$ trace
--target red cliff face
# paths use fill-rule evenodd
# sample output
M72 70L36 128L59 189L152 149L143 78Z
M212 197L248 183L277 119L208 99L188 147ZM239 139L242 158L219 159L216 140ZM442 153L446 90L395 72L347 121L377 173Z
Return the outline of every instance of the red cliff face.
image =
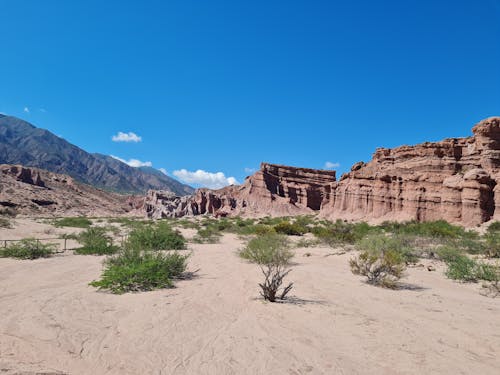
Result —
M330 198L324 200L321 210L323 215L332 218L359 220L409 220L413 219L421 221L443 219L468 226L478 225L500 215L500 199L497 186L500 160L500 118L491 118L482 121L473 128L474 137L449 139L434 143L425 143L414 146L403 146L392 149L377 149L371 161L366 164L356 164L349 173L343 175Z
M307 169L262 163L260 171L251 176L240 186L232 186L217 190L199 189L193 196L181 198L157 192L150 192L146 201L146 210L151 217L209 214L216 216L241 215L259 216L272 215L276 216L315 213L333 219L380 221L387 220L417 220L421 221L443 219L468 226L475 226L491 219L500 220L500 192L497 183L500 176L500 116L481 121L473 129L474 136L467 138L454 138L432 143L428 142L414 146L403 146L392 149L378 148L369 163L356 163L348 174L343 175L340 181L336 181L334 171Z

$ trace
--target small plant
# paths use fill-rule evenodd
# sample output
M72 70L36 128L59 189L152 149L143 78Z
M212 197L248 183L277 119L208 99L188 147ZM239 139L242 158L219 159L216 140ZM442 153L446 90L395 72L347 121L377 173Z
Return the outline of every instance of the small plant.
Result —
M398 280L403 276L405 269L405 259L402 252L394 248L394 242L389 238L379 237L373 237L373 243L369 246L361 246L364 250L356 257L350 260L350 264L351 270L354 274L359 275L366 276L369 284L375 285L387 288L396 288Z
M107 235L105 228L99 227L91 227L86 230L78 235L77 240L82 246L81 248L75 250L75 253L83 255L108 255L116 253L118 247L114 246L113 242L111 237Z
M173 287L173 280L180 277L186 271L188 255L181 255L176 251L167 253L148 251L142 251L135 249L123 249L121 252L105 261L105 268L100 280L93 281L89 284L100 289L108 290L112 293L117 294L122 294L128 292L150 291L156 289Z
M85 217L68 217L66 218L59 219L54 222L55 227L70 227L83 228L87 228L91 226L92 224L91 220Z
M5 248L0 250L0 257L8 257L29 260L40 258L46 258L52 256L56 249L56 245L48 243L44 244L37 240L33 238L26 238L14 243L13 243Z
M240 252L240 256L250 261L259 265L264 277L264 281L259 284L261 290L260 294L266 300L275 303L277 299L284 300L292 288L294 283L290 283L282 289L283 279L288 275L291 270L289 267L291 258L295 255L290 249L289 243L284 236L277 234L268 234L251 239L245 248Z
M186 248L186 240L177 230L173 230L165 221L154 226L145 226L134 229L129 235L129 236L125 246L133 249L144 250L180 250Z

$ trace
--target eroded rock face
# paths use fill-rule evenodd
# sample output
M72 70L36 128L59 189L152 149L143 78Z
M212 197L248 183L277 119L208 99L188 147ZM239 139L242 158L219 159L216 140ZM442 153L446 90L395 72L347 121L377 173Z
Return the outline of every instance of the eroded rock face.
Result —
M500 117L494 117L481 121L473 129L474 136L466 138L454 138L432 143L428 142L413 146L403 146L392 149L382 148L377 149L371 161L355 163L349 172L336 181L335 172L277 165L262 163L259 171L245 180L244 184L216 190L198 189L193 196L180 198L160 192L149 192L144 206L149 217L157 217L208 214L216 216L240 215L257 216L271 215L276 216L316 213L331 219L378 221L389 220L415 220L422 221L442 219L467 226L475 226L491 219L500 220L500 188L497 184L500 176Z
M343 176L328 199L324 201L321 209L322 214L333 219L370 220L415 220L424 221L441 219L469 226L478 225L499 215L500 200L496 193L500 160L500 118L491 118L482 121L473 128L474 136L467 138L455 138L433 143L425 143L414 146L403 146L392 149L378 148L369 163L360 165L356 164L350 172Z
M83 215L94 216L113 216L126 215L135 208L143 206L144 198L120 195L95 188L75 181L70 176L57 174L36 168L28 168L23 166L0 164L0 215L7 213L34 216L79 216Z
M153 218L166 217L178 217L186 215L198 215L209 214L219 217L235 215L251 215L255 216L276 215L292 215L310 213L319 210L325 195L330 194L331 184L335 182L335 171L326 171L292 167L263 163L260 170L253 175L248 177L241 186L231 186L216 190L204 189L198 189L191 197L178 197L166 192L152 191L148 192L144 208L148 216Z

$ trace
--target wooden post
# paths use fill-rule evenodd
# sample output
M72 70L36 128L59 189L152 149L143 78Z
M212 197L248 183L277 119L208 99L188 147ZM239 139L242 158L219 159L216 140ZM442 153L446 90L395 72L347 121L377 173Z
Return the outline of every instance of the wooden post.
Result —
M68 250L67 249L67 238L64 238L64 251Z

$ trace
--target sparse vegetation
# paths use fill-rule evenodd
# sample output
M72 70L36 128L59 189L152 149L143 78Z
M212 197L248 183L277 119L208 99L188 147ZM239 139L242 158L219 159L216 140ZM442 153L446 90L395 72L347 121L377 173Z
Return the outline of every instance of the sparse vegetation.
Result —
M54 225L57 227L68 227L83 228L87 228L91 226L92 225L92 221L85 217L65 217L67 218L62 218L54 221Z
M292 288L294 283L289 283L287 286L282 288L283 281L290 271L290 260L294 255L290 248L289 242L284 236L277 234L268 234L251 239L248 243L246 247L240 252L240 256L250 261L259 265L264 277L264 281L259 284L261 291L261 296L266 300L275 303L277 299L284 300Z
M100 280L93 281L89 284L99 289L107 290L112 293L119 294L130 292L148 291L156 289L173 287L173 280L180 277L186 271L188 255L181 255L176 251L167 253L152 251L142 251L138 249L130 248L124 248L117 255L109 258L105 262L105 268Z
M75 253L83 255L108 255L116 253L118 251L118 247L113 245L112 238L106 233L106 229L101 227L91 227L86 230L78 235L77 240L82 246L81 248L75 250Z
M202 228L198 229L197 233L193 238L193 242L198 243L218 243L222 234L221 233L216 227L212 226Z
M403 275L405 270L405 256L406 250L402 250L398 248L399 242L389 237L381 235L377 235L365 239L360 242L360 247L362 251L358 256L350 260L351 271L355 274L365 276L369 284L375 285L388 288L396 288L399 280Z
M5 248L0 249L0 257L8 257L20 259L31 260L39 258L46 258L52 256L56 249L56 245L49 243L44 244L37 240L33 238L26 238L19 241L14 242Z
M186 248L186 240L178 231L173 229L167 222L160 222L159 224L148 226L144 226L137 228L130 232L125 246L132 249L143 250L180 250Z
M446 262L448 267L446 272L446 276L451 279L466 282L476 282L480 280L489 281L495 281L498 277L498 271L496 266L472 259L465 255L456 255L449 258Z
M277 224L273 227L275 232L278 233L288 235L301 236L306 233L307 233L308 229L304 226L296 222L292 223L287 221L284 221L278 224Z

